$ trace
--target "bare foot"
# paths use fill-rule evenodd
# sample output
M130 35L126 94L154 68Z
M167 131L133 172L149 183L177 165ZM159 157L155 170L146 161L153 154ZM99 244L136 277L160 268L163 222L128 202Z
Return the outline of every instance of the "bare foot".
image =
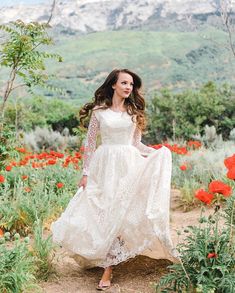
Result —
M108 267L104 269L104 272L102 276L101 281L104 282L111 281L112 269L112 267Z
M112 271L112 267L108 267L104 269L104 272L98 286L96 288L97 290L102 291L109 289L111 285Z

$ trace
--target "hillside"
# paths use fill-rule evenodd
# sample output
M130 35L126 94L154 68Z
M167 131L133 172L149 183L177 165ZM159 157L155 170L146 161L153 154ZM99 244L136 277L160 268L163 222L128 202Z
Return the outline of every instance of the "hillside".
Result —
M225 50L225 44L228 36L224 32L208 27L200 32L168 32L164 31L160 32L148 31L119 31L91 33L83 36L61 36L56 37L56 45L53 50L62 55L64 59L64 64L50 64L50 68L51 72L57 72L58 80L55 85L62 86L66 89L69 98L79 100L89 98L97 86L102 83L106 75L114 68L128 68L133 70L140 74L143 79L145 86L145 91L149 93L156 89L159 89L166 86L177 91L189 87L196 87L200 84L209 80L217 82L225 82L234 83L235 79L233 74L234 68L234 60L231 55L229 50Z

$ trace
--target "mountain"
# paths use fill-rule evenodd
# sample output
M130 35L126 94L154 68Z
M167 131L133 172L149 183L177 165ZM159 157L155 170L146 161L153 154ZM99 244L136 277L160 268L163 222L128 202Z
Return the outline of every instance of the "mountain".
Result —
M102 83L109 72L115 68L128 68L134 71L142 77L144 84L144 90L150 98L155 91L165 87L177 91L189 88L196 88L209 80L219 83L227 82L235 85L234 66L234 59L228 45L228 35L225 29L221 29L221 20L218 14L218 0L118 0L114 1L100 0L57 0L51 23L53 27L52 34L56 46L44 49L53 53L58 53L63 57L64 63L50 62L48 67L49 73L56 74L56 79L50 82L53 86L61 88L68 94L66 98L74 103L82 103L91 98L96 88ZM17 19L25 21L47 21L49 17L51 8L51 0L49 6L48 1L43 4L6 6L0 9L0 22L5 23ZM0 81L0 89L5 82L5 73L1 68ZM48 96L60 94L40 91L38 93Z
M189 24L200 21L206 21L212 16L217 14L219 7L218 0L129 0L118 0L114 1L110 0L61 0L56 2L51 25L68 31L77 31L83 33L111 30L116 30L124 28L136 28L146 26L151 27L152 23L156 29L172 20ZM53 1L47 1L44 3L33 5L9 5L0 9L0 22L3 23L18 19L22 19L27 22L32 21L45 21L49 18L51 10L51 5Z

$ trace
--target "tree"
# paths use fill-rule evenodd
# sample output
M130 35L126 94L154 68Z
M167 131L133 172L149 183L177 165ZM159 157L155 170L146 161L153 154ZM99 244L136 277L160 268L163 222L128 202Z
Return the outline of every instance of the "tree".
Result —
M49 24L40 24L36 22L32 22L27 24L20 20L5 25L1 25L0 29L4 30L8 35L5 41L0 48L0 67L6 67L10 70L9 75L3 95L3 100L0 109L1 118L3 121L4 115L4 111L7 100L12 92L17 88L22 87L27 87L30 92L35 85L46 87L48 87L47 82L49 78L47 74L46 74L45 59L52 58L61 63L62 59L60 55L39 50L40 46L51 45L53 42L52 38L47 34L47 29L49 28ZM15 85L17 77L21 82Z

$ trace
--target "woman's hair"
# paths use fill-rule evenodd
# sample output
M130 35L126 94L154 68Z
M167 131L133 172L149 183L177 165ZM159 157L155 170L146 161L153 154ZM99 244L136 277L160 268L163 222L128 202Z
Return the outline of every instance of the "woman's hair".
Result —
M133 84L133 89L129 97L125 99L124 104L126 107L128 114L132 116L132 121L135 114L137 126L142 132L146 128L145 105L145 101L140 91L142 84L142 80L138 75L127 69L114 69L107 77L103 84L95 91L94 97L94 101L86 103L80 110L79 113L80 118L80 122L83 126L83 120L88 116L90 111L95 107L94 112L97 108L100 109L106 109L112 106L112 98L115 90L111 87L116 83L118 79L119 73L126 73L132 76L134 85Z

